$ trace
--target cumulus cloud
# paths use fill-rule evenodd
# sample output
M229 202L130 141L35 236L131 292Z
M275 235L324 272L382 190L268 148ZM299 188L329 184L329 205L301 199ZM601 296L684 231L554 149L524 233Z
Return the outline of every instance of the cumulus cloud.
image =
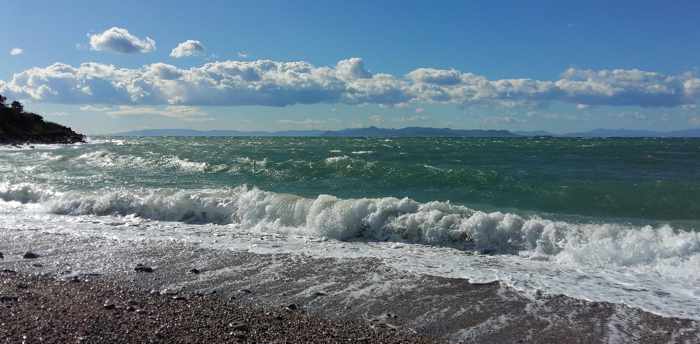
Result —
M15 56L23 54L24 50L20 48L12 48L9 52L10 55Z
M207 113L196 107L184 106L167 106L163 108L144 106L133 106L123 105L116 107L118 108L105 111L106 114L117 117L134 116L158 116L182 120L189 121L199 121L210 120L210 119Z
M76 66L58 63L42 68L32 68L16 74L8 81L0 81L0 92L11 97L47 102L77 104L146 105L182 105L193 106L216 105L228 106L247 105L280 106L323 103L336 104L375 104L389 106L404 106L408 104L437 103L465 106L476 104L499 104L505 106L531 105L555 101L569 103L579 108L601 105L612 106L665 107L691 106L700 103L700 80L693 74L670 75L638 70L590 70L570 69L565 71L558 80L512 79L491 80L483 76L451 69L420 68L401 76L369 72L359 57L339 61L335 66L315 66L306 62L283 62L267 60L245 61L217 61L190 68L181 68L163 63L156 63L137 68L122 68L112 65L96 63L86 63Z
M302 120L284 119L278 120L277 123L294 126L296 126L308 128L312 128L321 126L327 123L325 122L327 121L316 119L306 118Z
M171 51L170 56L174 58L180 58L194 56L199 56L205 53L205 48L201 42L197 40L189 40L180 43Z
M101 33L95 34L89 36L89 43L92 50L101 51L106 51L129 54L134 53L148 53L156 50L156 44L154 40L149 37L143 39L133 35L126 29L117 27L113 27Z

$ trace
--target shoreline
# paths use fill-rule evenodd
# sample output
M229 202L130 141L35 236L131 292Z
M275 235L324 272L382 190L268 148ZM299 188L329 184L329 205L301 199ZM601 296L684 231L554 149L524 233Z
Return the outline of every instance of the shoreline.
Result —
M59 307L67 299L48 293L58 286L70 286L67 290L83 291L95 310L101 308L109 297L111 288L165 302L153 307L153 315L166 323L178 323L178 316L169 305L175 300L177 307L191 303L194 309L210 309L214 322L221 325L225 319L216 317L229 301L256 316L263 316L271 310L278 313L290 305L309 317L299 321L305 324L327 321L326 333L344 333L361 338L369 333L367 329L377 325L390 329L389 335L370 342L407 342L403 339L434 341L496 343L508 342L539 343L561 342L574 343L601 343L613 340L658 343L692 341L700 335L700 322L686 319L666 318L623 305L579 300L560 295L541 295L533 300L499 282L475 284L465 280L422 275L394 269L375 258L316 258L300 254L265 254L205 248L183 243L171 243L165 246L150 241L124 242L95 237L76 238L69 235L12 234L12 230L0 228L0 250L4 255L0 268L17 271L17 275L1 275L3 288L15 286L14 276L39 283L39 291L50 295ZM17 325L17 333L35 328L2 315L2 322ZM65 328L80 325L84 317L63 320ZM21 256L30 249L40 257L26 260ZM309 342L327 342L333 337L319 336ZM284 324L274 333L287 333L291 328ZM226 337L217 338L214 342L226 342ZM115 302L115 308L127 306ZM310 330L309 335L323 333ZM13 295L1 290L0 295ZM28 308L25 317L33 313Z

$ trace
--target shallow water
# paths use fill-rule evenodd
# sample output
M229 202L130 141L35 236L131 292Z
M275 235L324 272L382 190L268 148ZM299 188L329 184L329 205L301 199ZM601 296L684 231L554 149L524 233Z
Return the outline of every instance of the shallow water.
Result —
M500 280L528 294L538 291L600 301L624 303L663 315L700 319L700 225L700 140L622 139L358 139L282 138L95 138L88 145L2 148L0 154L0 226L7 234L34 228L74 235L108 236L126 240L186 241L218 248L264 252L302 252L316 256L351 257L379 257L397 268L421 273L483 281ZM267 240L257 240L259 233L273 235Z

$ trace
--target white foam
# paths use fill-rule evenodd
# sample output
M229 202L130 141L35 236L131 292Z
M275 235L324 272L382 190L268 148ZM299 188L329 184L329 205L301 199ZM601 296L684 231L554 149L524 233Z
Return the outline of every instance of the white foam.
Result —
M165 241L173 239L206 243L214 248L251 250L260 253L283 252L299 252L322 256L353 257L379 257L393 266L409 271L483 282L498 280L529 294L539 290L592 300L624 303L660 314L700 319L696 306L700 299L700 233L663 226L658 227L617 224L580 224L498 212L483 212L444 202L421 203L410 199L386 198L342 199L327 195L310 198L265 191L245 186L216 190L124 189L102 190L90 193L52 192L46 188L29 184L13 185L0 183L0 198L6 201L15 201L6 214L16 213L21 201L35 211L43 209L44 216L69 215L64 221L102 223L111 228L117 224L126 226L118 232L142 240L144 228L158 228L145 235L150 240L162 236ZM29 217L25 214L17 217L15 224L0 216L2 226L28 226ZM55 225L68 231L84 231L86 226L79 224L75 226ZM487 255L464 254L464 249L491 253ZM101 231L110 236L115 235L110 228L85 234L95 235ZM37 225L43 228L54 226L52 219ZM275 234L274 240L258 240L262 235ZM216 224L212 226L191 226L183 223ZM129 234L123 230L133 227L139 234Z
M104 150L98 150L86 153L74 158L75 161L82 162L88 165L104 168L140 168L144 169L167 168L176 169L187 172L203 172L208 168L208 164L204 162L195 162L172 155L163 156L158 159L149 159L138 156L128 155L124 155Z
M264 191L253 187L241 186L229 189L199 190L143 189L139 190L113 189L87 193L66 192L62 193L52 192L48 188L26 184L13 185L0 183L0 198L7 201L42 202L52 213L76 215L135 215L146 219L198 223L237 224L247 228L264 228L272 231L297 233L341 240L358 239L418 243L471 249L494 254L509 254L574 266L604 267L613 265L628 267L654 267L663 269L663 273L683 273L685 265L700 259L700 232L676 230L667 225L658 227L617 224L581 224L543 219L537 216L525 217L509 213L478 211L446 202L420 203L407 198L377 198L343 199L327 195L310 198Z

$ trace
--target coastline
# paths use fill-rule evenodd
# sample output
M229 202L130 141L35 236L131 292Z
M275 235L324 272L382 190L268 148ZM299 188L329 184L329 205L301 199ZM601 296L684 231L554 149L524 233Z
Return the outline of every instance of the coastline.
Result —
M137 297L147 303L159 326L166 326L167 340L188 342L189 325L215 336L214 342L234 342L223 329L233 316L225 311L232 301L238 312L268 327L270 312L287 315L282 325L269 325L270 333L257 325L248 325L255 330L249 342L263 341L276 342L270 335L307 342L341 342L340 338L360 339L370 335L370 342L430 342L434 341L496 343L506 342L543 343L555 342L582 343L639 341L647 343L692 342L700 333L700 321L666 318L623 305L579 300L559 295L542 295L533 300L500 282L473 284L466 280L437 277L396 270L373 258L315 258L299 254L265 254L206 248L191 244L174 242L164 246L147 240L127 242L106 238L42 234L39 228L31 234L14 233L13 229L1 229L0 251L5 255L0 266L18 274L2 274L2 296L21 295L24 291L16 289L19 281L47 299L45 307L56 310L76 306L74 316L62 318L50 326L67 329L88 328L109 343L118 323L133 334L154 335L156 323L141 323L129 321L136 315L123 315L126 305L120 300ZM37 305L29 298L3 303L2 323L11 324L12 332L7 335L41 335L39 328L26 321ZM178 310L201 310L211 318L189 317ZM104 303L113 303L118 312L103 312ZM21 255L30 250L40 256L35 259L24 259ZM100 310L100 322L91 321L91 310ZM218 324L209 333L206 324ZM71 302L82 297L91 302ZM137 270L139 264L152 269ZM332 340L331 333L336 333L338 340ZM293 304L294 311L284 309Z

